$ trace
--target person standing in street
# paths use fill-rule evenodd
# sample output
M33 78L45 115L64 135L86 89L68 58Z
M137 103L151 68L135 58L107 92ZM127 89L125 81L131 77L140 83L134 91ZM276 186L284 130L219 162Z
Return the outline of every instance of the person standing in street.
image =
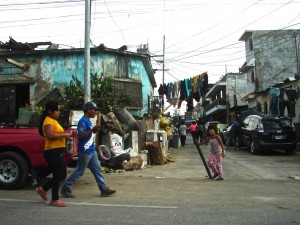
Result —
M210 152L210 156L208 160L208 165L211 169L214 174L213 179L218 178L215 180L221 181L224 179L223 174L222 164L222 160L225 156L225 151L223 143L220 136L216 134L216 130L215 126L211 125L208 128L209 136L206 140L199 143L200 145L205 144L209 142L211 147Z
M192 121L192 124L190 126L190 131L194 142L196 142L198 140L198 136L197 127L196 121Z
M181 146L185 147L186 140L186 136L187 126L185 125L185 121L182 121L180 126L179 127L179 131Z
M116 192L116 190L112 190L107 187L103 176L101 166L97 154L95 150L94 141L94 137L100 127L100 123L101 119L99 119L98 124L93 127L92 123L90 119L95 117L97 113L98 113L98 118L102 118L100 113L101 112L96 112L100 110L94 102L86 102L83 107L84 115L79 121L77 129L78 135L78 157L77 166L73 173L68 177L61 191L61 195L64 197L76 197L72 192L72 187L76 182L84 173L87 167L89 168L93 175L98 185L98 187L102 197L110 196Z
M66 146L65 139L70 137L71 133L65 131L58 122L57 120L60 114L60 109L58 103L55 101L50 101L46 103L45 109L42 114L40 123L39 127L39 131L40 135L44 136L45 140L45 149L43 154L45 159L49 166L53 177L45 184L35 188L36 192L40 195L43 200L47 201L47 191L52 187L52 199L50 202L50 206L65 207L66 203L60 200L59 199L59 186L61 181L66 178L67 174L67 170L63 155Z
M238 151L239 147L238 141L239 125L239 120L237 117L231 127L230 132L229 130L230 136L230 138L234 146Z

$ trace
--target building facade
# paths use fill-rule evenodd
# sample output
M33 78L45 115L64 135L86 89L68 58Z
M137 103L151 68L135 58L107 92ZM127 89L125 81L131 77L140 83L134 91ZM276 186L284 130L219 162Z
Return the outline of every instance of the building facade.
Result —
M263 91L272 86L277 84L288 77L299 74L299 50L300 30L258 30L254 31L245 31L239 40L245 42L246 61L244 65L240 68L240 72L247 74L247 79L251 82L255 83L255 91Z
M300 123L299 90L299 77L300 71L299 62L300 30L265 30L261 31L245 31L243 35L241 36L240 41L245 41L246 61L239 71L247 75L247 80L254 84L253 89L249 89L244 98L248 104L248 108L253 108L266 114L271 114L284 116L288 116L298 127ZM280 94L280 100L274 97L274 90ZM281 110L279 110L279 105L281 105Z
M11 40L5 44L1 42L0 47L0 99L2 104L0 106L0 117L3 122L12 122L16 119L18 112L18 108L23 107L27 104L34 105L50 93L53 89L58 88L63 93L64 84L68 83L73 76L77 77L80 81L84 82L84 49L52 49L50 44L46 50L35 50L37 43L19 43ZM153 71L150 60L148 55L126 51L123 49L109 49L102 45L91 49L90 69L92 74L96 74L106 77L113 77L115 80L115 91L129 95L132 99L131 103L127 106L134 116L141 116L148 111L149 99L153 94L156 84Z

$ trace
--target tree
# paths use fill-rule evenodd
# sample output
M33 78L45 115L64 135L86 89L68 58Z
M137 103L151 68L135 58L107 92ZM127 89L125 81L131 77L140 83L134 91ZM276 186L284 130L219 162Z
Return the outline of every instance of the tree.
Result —
M91 75L91 97L92 101L95 101L98 105L102 107L102 112L106 114L113 109L119 107L121 108L126 106L131 101L130 96L123 94L114 94L114 79L111 77L104 77L102 73L99 77L99 75L96 73ZM72 75L72 80L67 84L66 84L64 88L65 92L65 110L81 110L84 103L84 85L76 76Z

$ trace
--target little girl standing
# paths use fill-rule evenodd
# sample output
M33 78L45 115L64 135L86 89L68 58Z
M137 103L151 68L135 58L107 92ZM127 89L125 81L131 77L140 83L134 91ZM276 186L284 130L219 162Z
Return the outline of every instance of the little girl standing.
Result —
M211 169L214 174L213 177L214 179L217 178L216 180L221 181L224 179L223 177L222 160L225 156L225 152L223 143L220 136L216 134L215 127L212 125L208 127L209 137L204 141L199 143L201 146L201 144L205 144L209 142L211 146L210 152L210 156L208 160L208 165Z

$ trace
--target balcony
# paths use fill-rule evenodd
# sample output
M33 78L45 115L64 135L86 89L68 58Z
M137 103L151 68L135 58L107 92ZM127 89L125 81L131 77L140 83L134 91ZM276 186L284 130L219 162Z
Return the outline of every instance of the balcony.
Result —
M206 107L205 112L206 110L206 115L209 115L214 114L223 110L226 110L227 105L226 104L226 99L224 98L220 98L215 100L210 104Z

